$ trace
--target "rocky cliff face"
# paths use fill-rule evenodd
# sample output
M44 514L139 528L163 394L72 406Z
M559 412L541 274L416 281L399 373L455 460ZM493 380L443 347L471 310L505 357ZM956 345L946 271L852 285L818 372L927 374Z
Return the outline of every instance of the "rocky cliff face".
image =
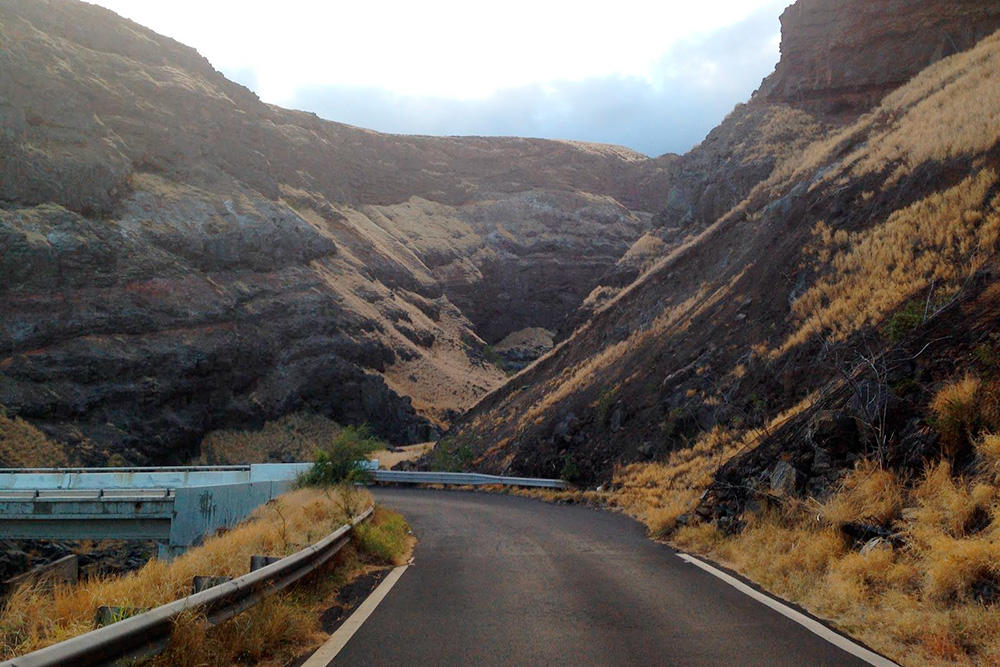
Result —
M481 357L484 344L531 325L557 329L602 275L649 225L632 171L645 158L617 147L517 139L441 139L384 135L265 105L249 91L226 80L194 51L98 7L68 0L0 1L0 345L0 405L88 453L86 463L99 463L113 451L136 463L184 460L207 430L229 426L246 427L294 410L315 410L344 422L369 422L383 434L401 443L428 439L455 414L504 381L504 373Z
M734 325L751 320L787 333L789 311L771 304L774 287L792 281L786 301L793 302L816 276L799 269L815 223L833 221L855 206L881 216L919 199L930 179L964 173L952 163L867 184L854 200L827 183L822 171L841 158L885 160L877 150L855 156L863 132L877 145L875 128L856 129L833 149L818 141L844 129L884 94L936 59L969 46L998 25L995 3L801 0L783 16L783 61L750 103L739 107L694 152L652 160L613 146L508 138L434 138L385 135L270 106L220 75L198 53L100 8L69 0L0 1L0 404L101 463L112 451L135 463L183 460L207 430L256 424L291 411L314 410L346 422L367 421L396 441L425 440L506 380L486 347L522 330L542 328L570 340L481 404L459 430L492 449L482 466L549 473L573 444L593 472L672 444L644 445L676 409L684 413L682 433L719 422L718 413L701 403L688 415L688 393L710 357L715 369L741 366L727 356L763 342ZM648 410L627 395L639 377L670 395ZM932 93L922 89L869 123L891 125ZM947 162L985 153L963 136L933 155ZM523 431L482 430L493 410L512 411ZM893 166L931 164L927 151L915 148ZM737 290L751 275L760 283ZM880 186L897 198L882 200Z
M660 171L649 173L650 190L649 196L658 212L652 220L650 230L634 244L601 279L576 314L573 323L578 326L672 250L692 241L709 226L742 201L760 184L768 179L781 162L797 154L823 135L831 126L810 113L781 103L769 103L756 99L739 106L698 146L684 156L666 156L650 162L659 163Z
M825 114L855 114L873 107L889 92L903 84L925 68L943 58L968 49L1000 27L1000 5L980 0L897 0L872 2L864 0L799 0L782 14L782 58L774 73L766 79L757 95L768 101L786 103Z
M978 0L916 2L909 0L799 0L782 14L781 60L750 101L737 107L701 144L684 156L667 156L638 165L634 188L646 207L657 212L650 229L602 279L571 322L578 326L673 248L683 245L743 201L762 183L769 179L778 165L805 150L810 144L857 118L929 65L970 48L1000 27L1000 4Z

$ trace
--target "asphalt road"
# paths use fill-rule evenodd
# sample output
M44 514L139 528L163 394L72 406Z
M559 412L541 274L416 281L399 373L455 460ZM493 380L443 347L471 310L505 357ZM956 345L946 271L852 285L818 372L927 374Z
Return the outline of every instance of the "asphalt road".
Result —
M405 515L419 541L414 563L336 658L332 665L532 665L835 666L842 667L866 664L707 573L679 559L673 550L646 540L642 526L620 515L579 507L555 505L511 496L415 489L377 489L377 501Z

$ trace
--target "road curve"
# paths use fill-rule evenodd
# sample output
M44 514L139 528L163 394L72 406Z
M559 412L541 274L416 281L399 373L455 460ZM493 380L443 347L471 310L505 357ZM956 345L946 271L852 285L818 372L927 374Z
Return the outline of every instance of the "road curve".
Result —
M556 505L505 495L387 488L374 490L378 502L405 515L419 541L412 565L331 665L576 665L779 666L842 667L866 664L678 557L675 551L647 540L640 524L618 515L580 507Z

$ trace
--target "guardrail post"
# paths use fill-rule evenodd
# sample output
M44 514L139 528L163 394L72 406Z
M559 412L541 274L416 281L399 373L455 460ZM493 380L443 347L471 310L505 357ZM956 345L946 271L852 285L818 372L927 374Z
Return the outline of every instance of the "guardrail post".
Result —
M195 594L233 580L233 577L227 576L204 576L198 575L193 578L192 585L192 594Z
M157 559L169 561L181 555L186 551L187 547L161 542L157 542Z
M277 557L262 555L252 555L250 563L250 571L252 572L277 562L281 560L281 558Z

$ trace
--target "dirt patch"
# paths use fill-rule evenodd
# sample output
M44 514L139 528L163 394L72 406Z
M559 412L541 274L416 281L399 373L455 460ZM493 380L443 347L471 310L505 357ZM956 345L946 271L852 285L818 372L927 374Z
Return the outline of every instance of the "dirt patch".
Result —
M427 442L418 444L394 448L377 452L371 455L370 459L379 461L379 467L385 469L390 469L402 462L407 461L415 461L429 452L434 448L435 442Z

